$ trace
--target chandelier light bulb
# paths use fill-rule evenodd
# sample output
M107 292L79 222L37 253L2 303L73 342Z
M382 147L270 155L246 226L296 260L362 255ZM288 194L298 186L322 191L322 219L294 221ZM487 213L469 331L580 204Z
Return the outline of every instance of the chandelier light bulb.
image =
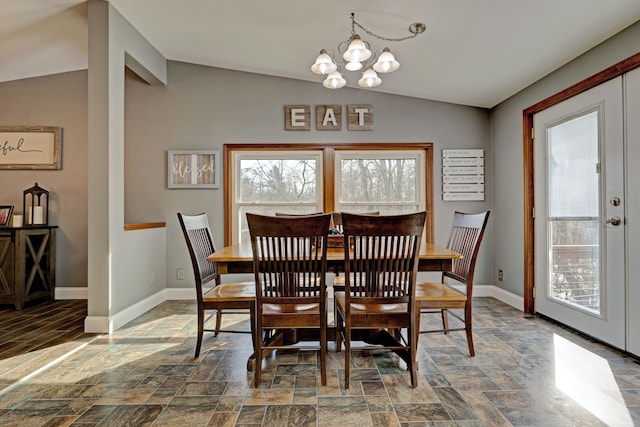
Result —
M353 62L348 62L345 66L345 68L349 71L359 71L363 66L361 62L357 61L351 61Z
M364 87L370 88L379 86L382 82L380 78L379 78L374 70L369 67L363 74L361 79L358 82L359 86Z
M328 74L337 70L337 66L329 55L325 49L322 49L315 62L311 68L312 72L324 75Z
M343 55L344 60L348 62L361 62L365 61L371 57L371 52L366 45L360 38L358 35L354 35L347 49Z
M323 82L323 86L330 89L338 89L344 87L346 84L346 80L342 76L340 72L336 71L330 73L327 77Z
M388 48L384 48L373 67L374 70L379 73L389 73L394 71L398 69L400 65Z

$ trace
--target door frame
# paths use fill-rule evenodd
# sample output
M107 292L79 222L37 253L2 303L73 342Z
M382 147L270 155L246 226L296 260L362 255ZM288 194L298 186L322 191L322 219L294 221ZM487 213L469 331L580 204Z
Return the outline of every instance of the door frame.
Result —
M640 66L640 52L551 96L523 110L523 153L524 185L524 303L523 311L527 315L535 314L534 299L535 270L534 261L534 214L534 151L533 118L536 113L592 88L611 79L622 75Z

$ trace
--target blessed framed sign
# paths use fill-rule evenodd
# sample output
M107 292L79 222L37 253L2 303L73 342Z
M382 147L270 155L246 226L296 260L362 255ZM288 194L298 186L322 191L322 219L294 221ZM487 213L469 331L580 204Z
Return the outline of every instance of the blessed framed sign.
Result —
M0 169L61 169L61 158L62 128L58 127L38 127L16 126L0 126Z
M221 173L220 150L188 150L186 151L168 151L168 188L220 188Z

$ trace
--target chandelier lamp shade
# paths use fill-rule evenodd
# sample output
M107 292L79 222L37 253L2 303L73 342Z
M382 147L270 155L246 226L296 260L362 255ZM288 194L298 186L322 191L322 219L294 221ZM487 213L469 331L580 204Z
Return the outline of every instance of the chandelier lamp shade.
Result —
M326 88L335 89L344 87L347 82L343 75L345 71L362 71L362 75L358 82L359 87L370 88L379 86L382 82L378 74L390 73L397 70L400 65L389 48L384 48L372 53L369 43L362 39L355 31L356 26L370 36L386 41L401 41L413 38L425 31L425 25L421 23L412 23L409 28L410 35L398 38L388 38L377 35L367 29L355 20L355 14L351 12L351 36L346 40L339 43L338 48L339 58L332 52L325 49L320 50L315 62L310 68L313 73L325 76L323 84Z

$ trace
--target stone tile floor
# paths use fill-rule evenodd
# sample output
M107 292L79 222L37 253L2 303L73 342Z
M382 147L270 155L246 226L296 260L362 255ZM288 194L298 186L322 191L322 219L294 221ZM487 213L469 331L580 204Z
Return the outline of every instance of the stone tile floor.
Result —
M463 333L421 335L419 356L420 384L411 389L408 372L396 356L386 352L360 352L353 361L351 388L342 388L344 353L335 353L331 342L328 357L328 386L320 386L318 365L315 351L281 351L265 361L262 387L252 388L253 374L245 369L252 348L249 335L225 334L205 336L201 357L194 361L195 303L182 301L167 301L110 335L82 334L82 322L86 313L86 301L58 301L45 303L17 312L10 308L0 308L0 426L394 426L640 426L640 366L636 360L541 318L526 318L518 311L492 298L474 299L474 333L477 356L469 357ZM240 323L248 329L248 320L241 315L225 316L225 324Z

